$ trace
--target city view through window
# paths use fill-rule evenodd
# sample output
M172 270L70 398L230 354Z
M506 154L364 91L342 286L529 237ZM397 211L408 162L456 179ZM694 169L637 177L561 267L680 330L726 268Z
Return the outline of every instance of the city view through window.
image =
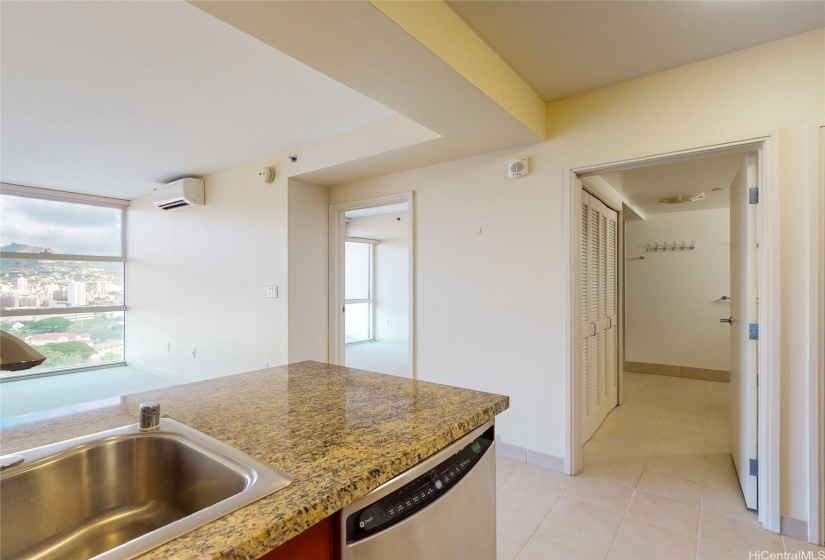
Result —
M3 193L0 197L0 252L0 329L23 340L46 357L46 361L38 367L18 372L2 372L5 377L123 361L125 313L124 303L123 208L34 198Z

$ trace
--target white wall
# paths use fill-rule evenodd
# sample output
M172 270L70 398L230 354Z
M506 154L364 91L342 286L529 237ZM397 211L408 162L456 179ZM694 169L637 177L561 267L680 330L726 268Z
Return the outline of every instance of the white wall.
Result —
M328 188L284 176L271 184L262 184L256 175L261 161L238 166L206 177L206 206L179 212L164 212L154 207L151 196L134 200L128 210L128 282L127 359L130 365L184 381L193 381L309 359L327 361ZM266 286L279 286L278 299L264 297Z
M498 430L505 442L560 456L564 405L561 399L561 370L557 365L562 329L560 308L552 306L561 289L557 271L560 255L558 240L552 237L552 190L538 173L516 180L504 180L507 161L517 154L505 153L458 161L331 188L331 203L359 200L384 194L416 190L416 307L417 374L419 379L507 394L511 397L511 409L497 419ZM536 158L534 167L542 168L541 160ZM553 445L553 439L560 441L557 449Z
M175 212L166 212L154 207L151 196L133 200L127 212L127 356L129 365L191 381L257 369L288 362L287 302L285 290L287 279L287 187L285 179L269 185L260 182L256 175L258 164L249 164L206 176L206 206ZM265 287L274 285L282 288L280 299L265 298Z
M808 123L822 121L825 92L825 31L821 29L548 104L550 140L542 144L336 186L331 189L331 204L410 190L416 191L417 223L417 353L419 378L507 394L511 396L511 409L499 418L499 433L505 442L559 457L564 455L564 280L561 260L564 208L561 185L564 167L620 160L710 144L777 130L781 131L781 197L782 367L781 464L782 514L807 520L806 457L807 443L807 324L808 232L805 183ZM530 157L531 175L515 181L504 178L507 161L519 157Z
M253 370L308 358L326 360L326 297L327 190L294 177L430 139L431 133L401 116L392 117L313 142L241 164L205 177L206 206L185 211L164 213L153 206L151 195L134 200L127 211L127 359L130 365L185 382ZM257 173L263 165L275 168L275 181L269 185L261 182ZM279 299L265 298L265 287L279 286ZM290 299L290 278L296 282L298 293ZM290 254L295 271L289 274ZM299 154L297 163L287 156Z
M328 265L329 261L328 246L328 224L329 188L290 178L288 182L288 256L289 294L288 302L289 328L288 359L289 363L307 360L328 361Z
M819 30L548 104L550 141L537 145L336 186L330 192L330 204L392 193L417 190L417 368L420 379L510 394L512 408L498 419L499 434L505 442L550 455L563 457L565 312L562 264L562 168L625 159L779 130L781 134L782 430L782 514L807 520L806 462L808 412L807 399L809 232L805 175L808 124L823 121L825 31ZM296 312L290 304L288 177L388 149L380 136L371 144L344 142L347 136L301 148L298 164L286 164L286 152L207 176L207 207L169 214L155 209L148 197L134 201L128 212L128 356L129 363L196 379L279 364L321 347L316 342L327 334L320 321L289 329ZM530 157L531 175L515 181L504 178L508 159ZM275 183L260 184L255 172L262 164L277 166ZM328 296L320 281L307 301L317 303ZM280 299L265 299L264 287L273 284L281 287ZM307 194L316 209L305 211L316 217L321 197Z
M375 239L380 242L374 246L375 256L375 338L380 341L405 342L409 341L409 270L408 211L399 213L353 218L349 222L347 231L349 236Z
M721 370L730 370L730 326L718 320L731 315L730 302L720 300L723 295L730 296L730 218L728 208L647 215L645 220L625 221L625 360L632 361ZM646 243L671 244L675 241L695 241L697 248L692 251L645 252Z

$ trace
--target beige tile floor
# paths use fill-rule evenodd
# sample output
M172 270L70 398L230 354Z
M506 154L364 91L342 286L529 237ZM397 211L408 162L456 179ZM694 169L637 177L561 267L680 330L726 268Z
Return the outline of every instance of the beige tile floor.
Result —
M512 560L669 559L718 560L749 559L748 551L787 552L811 551L816 554L825 549L763 530L758 523L756 514L745 507L730 454L729 418L730 384L633 373L625 373L625 405L614 409L584 449L584 470L576 478L498 456L497 486L498 558Z

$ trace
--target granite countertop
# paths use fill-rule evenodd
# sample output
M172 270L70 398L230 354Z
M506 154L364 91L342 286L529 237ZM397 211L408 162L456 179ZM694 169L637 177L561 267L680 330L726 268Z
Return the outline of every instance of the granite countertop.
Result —
M101 407L6 428L0 431L3 454L9 453L136 422L139 403L149 400L161 401L162 416L173 418L295 476L292 485L142 555L140 559L256 558L341 509L346 504L363 495L506 410L510 400L504 396L378 374L315 362L303 362L125 396Z

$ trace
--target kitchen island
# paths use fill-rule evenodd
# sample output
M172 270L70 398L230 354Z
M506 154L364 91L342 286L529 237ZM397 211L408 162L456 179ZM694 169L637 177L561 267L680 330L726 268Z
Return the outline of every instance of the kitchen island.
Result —
M508 397L313 362L303 362L125 396L116 403L75 413L68 409L64 415L3 429L0 438L4 454L136 422L138 404L150 400L161 401L162 416L173 418L295 476L292 485L142 555L143 559L257 558L333 515L343 507L508 409Z

